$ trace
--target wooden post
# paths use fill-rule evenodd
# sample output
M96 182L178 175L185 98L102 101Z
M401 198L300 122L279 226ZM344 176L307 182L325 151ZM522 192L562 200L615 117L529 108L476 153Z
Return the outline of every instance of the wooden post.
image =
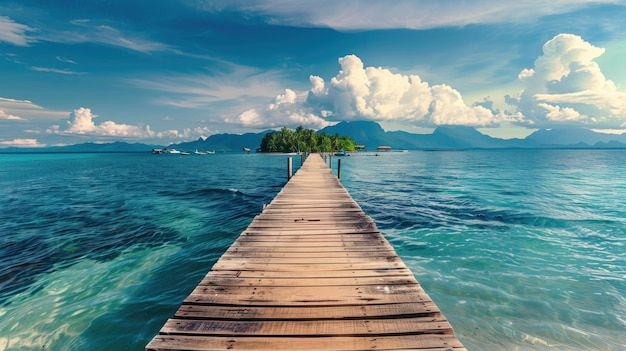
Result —
M288 179L289 181L292 177L292 158L290 157L289 156L288 160L287 171Z
M341 158L339 158L338 161L337 178L340 179L341 177Z

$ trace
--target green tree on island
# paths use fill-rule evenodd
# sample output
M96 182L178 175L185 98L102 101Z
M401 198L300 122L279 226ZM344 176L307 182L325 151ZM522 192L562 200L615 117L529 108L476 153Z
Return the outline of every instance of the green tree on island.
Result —
M296 152L335 152L341 150L348 151L352 151L356 150L356 142L347 136L329 135L326 133L317 133L311 129L304 129L301 125L293 131L284 126L279 132L270 132L264 135L261 144L261 152L281 152L285 153Z

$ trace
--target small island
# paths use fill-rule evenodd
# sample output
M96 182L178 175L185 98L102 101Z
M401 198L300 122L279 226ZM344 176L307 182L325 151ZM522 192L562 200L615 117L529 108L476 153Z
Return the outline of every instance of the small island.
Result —
M330 135L324 132L318 133L311 129L306 129L300 126L293 131L285 127L276 132L270 132L264 135L262 139L260 148L261 152L277 152L290 153L294 152L298 153L305 152L335 152L340 150L347 151L356 151L357 144L354 140L347 136L339 136L339 134Z

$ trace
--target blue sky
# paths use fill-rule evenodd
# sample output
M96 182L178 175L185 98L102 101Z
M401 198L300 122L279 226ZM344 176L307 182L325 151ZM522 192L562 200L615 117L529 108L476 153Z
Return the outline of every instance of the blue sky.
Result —
M256 132L284 126L318 128L344 120L371 120L380 122L385 129L425 133L440 125L469 125L497 137L522 137L539 128L577 126L619 133L626 125L626 1L449 1L415 0L397 1L333 0L300 1L186 0L134 1L0 1L0 147L65 145L86 142L124 141L166 144L206 137L216 133Z

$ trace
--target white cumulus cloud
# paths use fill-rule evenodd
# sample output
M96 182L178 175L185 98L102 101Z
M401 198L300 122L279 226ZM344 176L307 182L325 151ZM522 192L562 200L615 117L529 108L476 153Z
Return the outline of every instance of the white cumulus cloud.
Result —
M110 137L138 140L145 139L170 139L187 140L191 138L196 139L200 137L205 138L210 135L217 133L205 127L188 128L180 130L153 131L149 125L138 125L122 124L109 120L96 124L94 120L99 117L88 108L82 107L74 110L67 121L67 127L63 128L58 125L54 125L45 130L49 134L83 136Z
M496 113L482 105L476 104L469 106L465 103L459 91L447 85L430 85L417 75L406 75L393 72L387 68L375 67L365 67L360 58L355 55L348 55L339 59L340 71L327 82L319 76L310 76L311 89L300 93L288 88L274 99L267 107L250 109L227 121L250 127L262 128L301 125L309 127L322 127L341 120L397 121L425 127L445 125L491 126L513 118L502 113Z
M12 115L6 112L2 109L0 109L0 119L20 121L24 121L26 120L18 116Z
M524 85L523 91L514 97L507 96L507 102L516 107L524 117L524 124L540 127L561 124L591 126L599 128L614 128L623 126L626 121L626 92L619 90L613 82L605 77L599 66L594 60L603 54L605 50L589 43L579 36L571 34L559 34L544 44L542 56L537 58L533 68L522 70L518 76Z
M210 129L206 127L196 127L194 128L185 128L181 130L169 130L157 132L155 134L156 137L160 139L167 139L165 138L180 140L198 139L199 138L205 139L211 135L216 134L216 131Z
M433 126L447 124L481 126L495 125L507 118L501 114L494 114L491 110L479 105L469 106L464 102L460 92L447 85L430 85L417 75L406 75L393 72L387 68L375 67L365 67L362 61L355 55L349 55L339 59L342 70L326 84L320 77L311 77L313 87L310 91L308 103L319 111L332 111L334 118L340 120L402 121L422 126Z
M16 139L4 141L0 141L0 145L2 145L8 147L44 147L47 145L38 142L37 139L22 139L18 138Z
M141 139L154 137L154 133L150 130L149 126L140 126L124 124L119 124L112 121L105 121L99 124L95 124L94 119L99 117L92 113L91 109L82 107L73 111L67 122L68 127L62 131L59 127L49 129L49 133L60 134L74 134L108 136L135 138Z
M290 89L286 89L284 93L279 95L265 108L250 109L245 111L234 118L227 118L225 122L239 124L246 127L263 128L274 128L284 126L293 127L301 125L310 128L321 128L334 124L313 113L312 109L306 105L306 93L300 93L299 95L294 91Z

